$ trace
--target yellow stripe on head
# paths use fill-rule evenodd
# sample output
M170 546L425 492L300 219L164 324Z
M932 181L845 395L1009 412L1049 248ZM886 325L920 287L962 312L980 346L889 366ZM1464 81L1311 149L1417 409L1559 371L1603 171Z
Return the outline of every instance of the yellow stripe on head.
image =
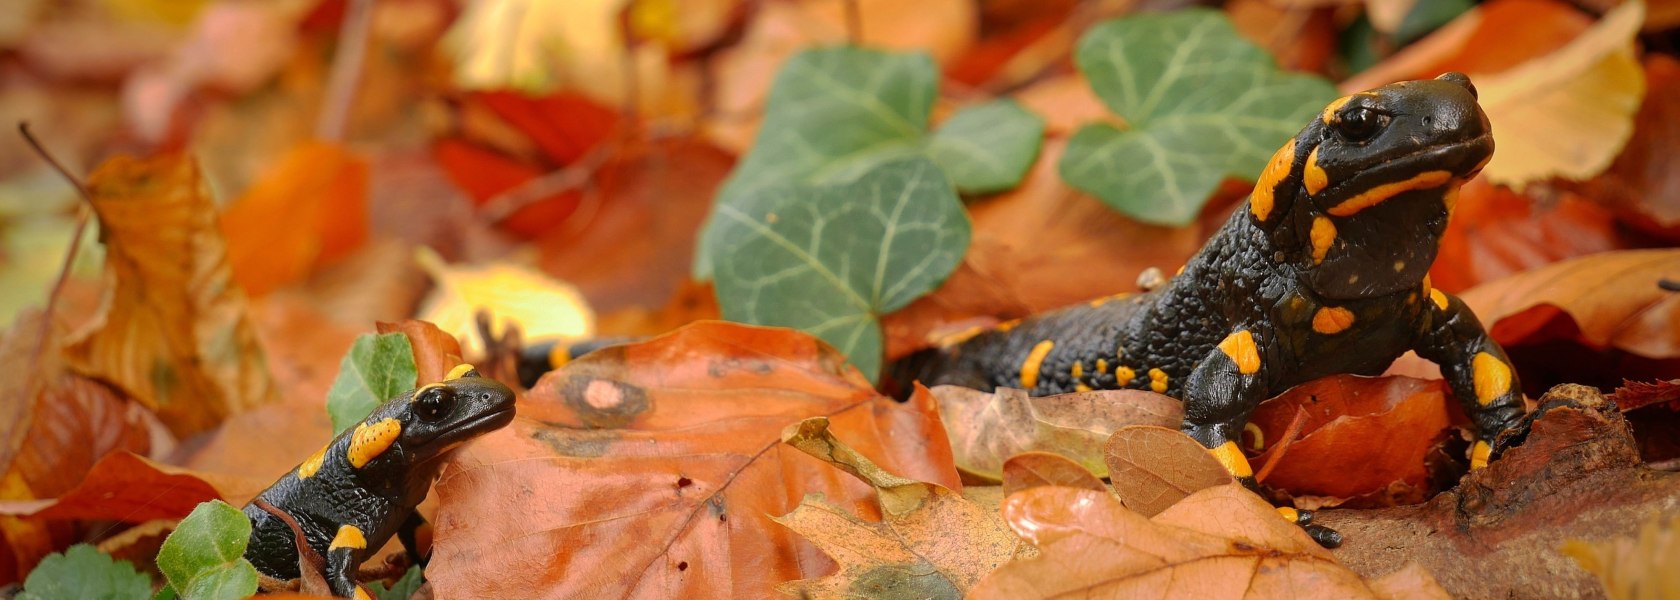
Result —
M1274 207L1276 187L1289 175L1294 158L1295 140L1291 139L1273 155L1268 164L1259 177L1250 198L1250 210L1257 220L1264 222L1268 219Z
M1303 185L1309 194L1316 195L1328 186L1328 175L1317 163L1318 147L1315 147L1309 154L1303 169Z
M1401 193L1414 190L1435 188L1445 184L1453 178L1449 171L1428 171L1404 180L1375 186L1328 209L1329 214L1341 217L1351 216L1365 209L1383 202Z
M1321 114L1321 120L1325 125L1329 125L1333 123L1336 112L1352 99L1354 95L1349 95L1337 99L1328 104Z
M402 429L400 421L392 417L371 424L365 423L359 424L353 432L351 442L346 451L346 456L352 467L359 469L378 457L394 443L400 435Z
M1227 441L1222 446L1208 450L1214 457L1232 476L1240 478L1253 477L1253 471L1245 456L1234 441Z
M1020 378L1023 387L1029 390L1035 388L1038 382L1040 369L1044 360L1055 344L1053 340L1043 340L1034 346L1024 360L1020 368Z
M465 364L464 363L456 366L449 371L444 380L449 381L464 377L468 373L474 371L474 366L470 364Z

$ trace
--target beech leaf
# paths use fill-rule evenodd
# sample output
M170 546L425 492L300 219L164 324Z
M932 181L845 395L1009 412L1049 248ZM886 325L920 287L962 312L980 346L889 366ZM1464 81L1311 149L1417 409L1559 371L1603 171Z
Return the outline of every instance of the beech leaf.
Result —
M1105 491L1109 488L1100 478L1079 464L1059 454L1043 452L1027 452L1010 457L1003 465L1003 495L1007 496L1029 488L1050 485Z
M930 393L937 400L959 469L972 475L996 481L1001 480L1003 464L1011 456L1035 450L1063 455L1101 478L1110 472L1103 458L1103 446L1113 432L1128 425L1155 425L1175 428L1182 420L1182 403L1172 397L1140 390L1110 390L1031 397L1023 390L1004 388L988 393L958 386L937 386L930 391L916 390L917 394Z
M886 471L832 435L827 419L818 416L787 427L782 441L870 484L876 491L883 519L873 523L825 500L820 494L808 495L794 511L775 520L811 540L840 563L841 571L828 577L790 582L777 587L784 593L805 598L900 597L959 599L981 578L1022 550L996 512L966 499L960 493L940 485L907 479Z
M1319 77L1281 72L1265 51L1240 36L1222 12L1209 9L1190 9L1165 13L1148 13L1107 22L1088 30L1080 40L1074 58L1099 98L1130 126L1123 130L1107 123L1088 124L1073 136L1058 168L1070 185L1092 194L1115 209L1145 222L1167 225L1188 225L1225 177L1254 178L1274 152L1337 95L1333 85Z
M1146 517L1153 517L1194 493L1207 488L1231 483L1232 479L1227 470L1198 442L1178 430L1152 426L1129 426L1116 431L1104 447L1103 454L1116 495L1125 507Z

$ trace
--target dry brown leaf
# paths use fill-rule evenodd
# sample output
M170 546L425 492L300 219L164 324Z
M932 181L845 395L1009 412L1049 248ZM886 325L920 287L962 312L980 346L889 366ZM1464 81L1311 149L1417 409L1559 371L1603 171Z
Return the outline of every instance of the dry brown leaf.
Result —
M408 319L397 323L377 323L376 329L379 334L399 332L408 337L417 367L417 381L422 385L429 383L443 381L450 370L463 363L462 351L457 339L429 322L413 319Z
M491 334L500 337L510 324L518 325L525 339L557 338L568 339L588 338L594 334L594 314L587 302L574 287L533 268L512 262L496 262L478 265L448 264L431 249L422 247L417 250L418 261L437 283L420 312L420 319L434 323L442 330L457 337L466 355L481 355L486 347L476 324L479 311L488 312L492 321Z
M1059 486L1104 491L1108 489L1101 479L1079 464L1058 454L1043 452L1027 452L1010 457L1003 465L1002 474L1003 483L1002 492L1005 496L1034 487L1045 486Z
M842 507L831 504L820 494L808 495L794 511L775 520L809 539L840 563L840 571L827 577L788 582L777 586L778 591L803 598L902 597L959 599L980 579L1023 549L995 511L966 500L960 493L940 485L907 479L886 471L835 437L828 429L828 419L819 416L788 427L782 435L783 441L871 485L876 490L882 521L868 522Z
M1680 249L1653 249L1602 253L1562 262L1483 285L1465 292L1461 298L1474 310L1496 340L1508 347L1558 338L1599 350L1614 348L1649 358L1664 359L1680 358L1680 295L1659 288L1660 280L1680 280Z
M1560 551L1574 559L1583 568L1597 577L1611 600L1656 600L1680 597L1680 516L1672 515L1654 515L1640 527L1637 537L1628 536L1592 542L1573 539L1563 544Z
M827 416L835 433L886 470L955 489L960 486L934 406L898 403L879 395L835 349L797 331L701 321L648 341L598 350L549 375L521 399L515 423L463 447L439 480L434 556L426 571L440 598L506 597L725 598L768 595L779 582L823 576L836 568L821 550L770 519L795 509L802 495L821 492L834 504L878 519L872 487L780 442L782 429L812 416Z
M1228 471L1198 442L1176 429L1148 426L1130 426L1118 430L1105 444L1103 454L1115 492L1123 506L1145 517L1153 517L1194 493L1207 488L1227 484L1233 481Z
M1644 3L1634 0L1614 9L1564 48L1496 74L1470 73L1480 91L1480 102L1493 124L1499 150L1483 171L1491 182L1514 187L1550 177L1583 180L1602 173L1619 153L1633 131L1633 118L1644 96L1645 77L1634 51L1634 39L1644 18Z
M181 155L167 155L151 159L112 158L90 175L87 183L107 254L106 269L114 284L95 326L69 341L66 351L74 370L109 382L152 409L179 437L209 429L231 414L273 401L274 387L248 317L246 298L231 279L224 242L216 226L216 213L195 161Z
M1016 532L1041 550L1039 558L1012 561L983 579L970 596L976 599L1023 599L1074 596L1103 597L1294 598L1378 598L1373 589L1295 526L1280 518L1269 504L1234 483L1201 490L1152 519L1133 513L1107 493L1062 487L1037 487L1008 497L1002 514ZM1445 597L1437 586L1431 591L1424 582L1415 582L1419 591Z
M958 386L939 386L930 391L917 383L915 394L931 394L938 404L959 470L994 481L1001 480L1004 461L1014 455L1031 451L1053 452L1068 457L1101 478L1109 473L1102 457L1102 447L1114 431L1129 425L1177 426L1182 420L1182 403L1168 396L1141 390L1110 390L1074 393L1032 398L1023 390L1004 388L988 393Z
M1611 211L1575 193L1532 185L1524 193L1488 183L1485 178L1476 178L1463 186L1436 259L1430 270L1432 286L1450 293L1458 293L1473 286L1574 257L1625 248L1629 244Z
M1600 176L1579 186L1583 194L1612 208L1627 222L1646 231L1662 236L1671 241L1680 240L1680 170L1674 149L1680 145L1680 77L1680 61L1666 54L1650 53L1645 58L1646 95L1637 115L1633 135L1613 164ZM1680 10L1680 1L1671 5Z

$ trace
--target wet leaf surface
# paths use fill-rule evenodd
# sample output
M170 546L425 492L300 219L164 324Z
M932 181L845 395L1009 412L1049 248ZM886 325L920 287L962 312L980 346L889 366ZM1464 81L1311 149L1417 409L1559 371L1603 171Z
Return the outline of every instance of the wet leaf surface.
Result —
M1109 475L1102 453L1111 433L1129 425L1152 425L1176 427L1182 419L1182 403L1167 396L1139 390L1094 391L1030 398L1025 391L1007 388L988 393L955 386L939 386L929 391L918 386L915 394L931 394L938 403L958 468L967 474L1000 481L1004 462L1013 456L1030 451L1053 452L1068 458L1100 477Z

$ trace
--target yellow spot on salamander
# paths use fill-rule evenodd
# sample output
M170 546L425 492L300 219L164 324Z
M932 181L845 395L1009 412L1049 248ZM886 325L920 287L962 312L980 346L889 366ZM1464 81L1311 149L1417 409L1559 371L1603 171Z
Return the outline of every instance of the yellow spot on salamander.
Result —
M1076 383L1076 392L1089 392L1093 389L1087 385L1083 383Z
M1077 380L1083 376L1083 363L1075 361L1070 368L1070 375Z
M1300 519L1300 514L1298 510L1292 507L1277 507L1276 509L1280 516L1291 523L1299 523Z
M1095 366L1097 374L1103 374L1107 373L1108 369L1108 364L1106 359L1100 358L1096 360Z
M1258 221L1265 222L1269 217L1274 207L1276 187L1289 175L1294 157L1295 140L1291 139L1272 156L1267 166L1259 177L1250 197L1250 211Z
M1408 305L1416 303L1418 295L1415 291L1407 295L1407 297L1405 301Z
M1236 363L1240 373L1247 375L1256 373L1261 365L1261 360L1251 333L1247 330L1239 330L1229 335L1219 343L1218 348Z
M1333 123L1335 119L1335 113L1354 97L1349 95L1337 99L1328 104L1322 112L1321 119L1325 125L1329 125Z
M1328 175L1317 163L1318 147L1315 147L1309 154L1303 169L1303 185L1309 194L1316 195L1328 186Z
M1208 450L1214 457L1232 476L1240 478L1252 477L1253 473L1248 461L1235 442L1228 441L1219 447Z
M1019 319L1014 319L1003 322L996 325L996 330L1002 332L1007 332L1013 329L1020 324L1021 320Z
M322 466L324 461L326 451L330 444L324 446L301 463L297 469L297 476L301 479L306 479L316 474Z
M1314 264L1322 263L1337 235L1336 227L1331 220L1323 216L1315 216L1310 234Z
M1443 311L1447 310L1450 301L1444 293L1437 289L1431 289L1429 292L1431 299L1438 308Z
M1478 470L1487 466L1491 453L1491 446L1485 441L1477 441L1472 449L1470 459L1470 470Z
M449 371L445 378L445 381L450 381L464 377L468 373L473 371L474 369L473 365L464 363L456 366Z
M941 347L952 347L963 343L982 333L986 332L986 328L979 326L972 326L953 333L938 336L934 341L934 345Z
M1052 340L1044 340L1036 344L1030 351L1020 367L1020 378L1023 387L1029 390L1037 387L1040 369L1045 358L1055 345Z
M1131 293L1123 292L1094 299L1089 302L1089 305L1094 308L1099 307L1111 301L1122 299L1131 295Z
M347 459L354 468L361 468L376 458L391 446L401 434L401 423L392 417L370 424L364 423L357 426L352 435L351 442L346 452Z
M558 370L570 363L572 357L569 346L560 342L556 342L549 352L548 359L550 370Z
M1162 370L1158 368L1151 368L1148 372L1151 381L1150 385L1150 389L1157 393L1165 393L1169 386L1168 375Z
M1262 429L1254 423L1250 422L1245 424L1244 431L1252 437L1251 449L1257 451L1261 451L1265 449L1264 438L1264 433Z
M1454 213L1461 189L1461 182L1452 182L1445 191L1443 195L1443 202L1448 219L1450 220Z
M1135 372L1130 367L1120 366L1115 369L1115 374L1117 382L1117 387L1125 387L1135 379Z
M1325 307L1316 312L1313 319L1313 328L1315 332L1326 335L1332 335L1343 332L1355 322L1355 316L1353 312L1343 307Z
M1511 368L1501 360L1486 352L1478 352L1472 360L1473 385L1478 405L1487 406L1510 391L1512 380Z
M340 527L335 537L331 542L329 546L329 551L342 548L359 549L365 549L367 545L364 533L357 526L347 524Z
M1401 193L1414 190L1434 188L1443 185L1453 178L1449 171L1427 171L1405 180L1376 186L1328 209L1329 214L1341 217L1351 216L1365 209L1378 204Z

